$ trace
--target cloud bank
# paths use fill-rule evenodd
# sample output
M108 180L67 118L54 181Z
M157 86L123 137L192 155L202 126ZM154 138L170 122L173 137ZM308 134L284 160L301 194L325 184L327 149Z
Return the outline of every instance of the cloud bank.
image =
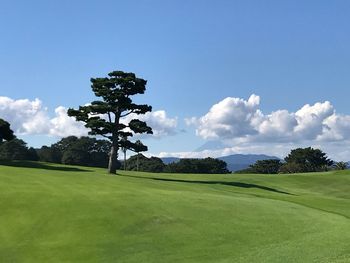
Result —
M67 109L61 105L55 109L55 116L51 118L47 109L38 98L32 101L25 99L14 100L7 97L0 97L0 117L6 120L11 124L11 128L19 135L45 135L63 137L71 135L80 136L87 135L87 130L82 123L76 121L67 115Z
M22 99L16 100L6 97L0 96L0 118L7 120L11 125L11 129L13 129L17 135L45 135L59 137L64 137L72 135L78 136L85 136L88 134L88 130L82 122L77 122L74 118L67 116L67 108L60 106L54 110L54 115L52 118L48 109L44 107L42 101L37 98L34 100ZM147 122L153 129L153 137L159 138L165 136L176 134L177 118L169 118L164 110L159 110L142 115L138 115L139 119ZM128 118L135 118L136 116L129 115Z
M153 133L152 137L155 138L159 138L157 139L167 136L171 136L177 134L177 118L169 118L164 110L156 110L158 111L148 112L145 114L141 115L131 114L121 120L121 122L125 124L132 120L133 119L138 119L146 122L148 126L152 127ZM135 137L143 137L148 136L150 135L145 135L135 134Z
M204 139L218 139L228 142L236 143L259 142L275 142L298 143L309 141L319 142L330 141L342 141L350 139L350 115L345 115L337 114L332 104L328 101L315 103L314 105L307 104L294 113L284 109L265 114L259 109L260 97L254 94L247 100L229 97L224 99L211 107L208 113L199 118L193 117L185 120L188 125L195 125L196 129L196 134Z
M200 117L193 117L185 119L186 124L194 126L196 130L196 135L206 140L216 140L223 144L227 147L221 149L207 150L196 152L162 153L159 155L163 156L167 155L181 157L205 157L210 156L215 157L238 153L258 153L275 155L281 157L285 156L293 148L310 146L323 149L332 157L336 159L349 161L350 149L350 115L338 114L331 103L328 101L322 102L318 102L312 105L306 104L298 110L294 112L282 109L265 114L259 109L260 101L260 97L254 94L247 100L240 98L228 97L212 106L206 114Z

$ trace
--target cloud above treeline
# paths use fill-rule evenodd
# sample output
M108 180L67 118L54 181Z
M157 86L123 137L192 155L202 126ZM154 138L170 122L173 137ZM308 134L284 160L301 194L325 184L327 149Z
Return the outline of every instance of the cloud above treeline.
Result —
M153 132L152 137L155 138L159 138L157 139L167 136L176 135L177 133L177 126L178 122L176 117L174 118L169 118L167 115L166 111L162 110L156 110L158 111L148 112L146 114L142 115L131 114L121 120L122 123L126 124L133 119L139 119L146 122L148 126L152 127ZM145 134L139 135L141 134L135 134L136 137L140 137L144 138L150 136Z
M260 142L300 143L307 142L329 142L350 140L350 115L337 114L332 104L328 101L316 103L312 105L307 104L295 112L290 112L284 109L274 111L268 114L264 114L259 108L260 102L260 97L254 94L247 100L239 98L228 97L214 105L210 109L204 116L189 118L185 120L188 125L194 125L196 128L196 134L204 139L208 140L219 139L229 144Z
M11 125L11 129L13 129L17 135L45 135L59 137L64 137L72 135L79 136L86 136L88 133L88 129L84 127L84 123L78 122L74 118L67 116L67 108L60 106L55 109L53 118L51 117L48 108L44 107L42 101L37 98L35 100L23 99L16 100L6 97L0 96L0 118L7 120ZM177 118L169 118L164 110L158 110L144 115L140 115L139 119L147 122L153 129L154 134L152 136L156 138L175 134L177 126ZM132 118L136 116L129 115L128 118Z
M13 129L17 135L47 135L61 137L72 135L80 136L87 135L87 131L83 124L74 120L67 115L64 107L60 106L55 109L55 117L50 118L48 110L37 97L34 101L23 99L16 100L6 97L0 97L0 118L4 119L11 124L11 129Z
M336 111L330 101L318 102L312 105L307 104L294 112L283 109L277 110L270 113L263 113L260 107L260 97L253 94L247 99L228 97L213 105L205 115L185 119L186 124L194 127L197 135L207 141L218 141L221 148L204 149L200 151L178 152L172 152L170 148L163 152L153 154L161 157L172 156L186 158L209 157L216 157L238 153L260 153L283 157L293 148L310 146L321 149L337 160L349 161L350 151L350 115L341 114ZM72 135L79 136L86 136L88 132L83 123L77 121L67 115L67 108L60 106L53 110L46 108L40 99L21 99L17 100L6 97L0 96L0 118L7 120L17 135L44 135L61 138ZM178 119L174 117L169 117L165 110L159 110L137 116L129 115L124 121L137 117L144 121L153 128L154 134L150 137L159 139L164 137L178 134Z

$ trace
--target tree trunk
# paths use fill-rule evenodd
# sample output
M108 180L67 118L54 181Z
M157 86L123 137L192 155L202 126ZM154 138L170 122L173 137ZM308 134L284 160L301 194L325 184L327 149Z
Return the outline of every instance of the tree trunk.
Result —
M126 171L126 147L124 150L124 171Z
M108 171L111 174L116 174L116 173L118 166L118 147L114 145L112 145L109 158Z
M116 174L117 168L119 168L118 165L118 156L119 146L118 141L119 143L119 137L117 128L119 124L120 114L120 113L117 107L115 114L115 119L114 121L115 129L117 129L112 132L112 145L109 158L108 172L111 174Z
M137 153L137 171L139 171L139 153Z

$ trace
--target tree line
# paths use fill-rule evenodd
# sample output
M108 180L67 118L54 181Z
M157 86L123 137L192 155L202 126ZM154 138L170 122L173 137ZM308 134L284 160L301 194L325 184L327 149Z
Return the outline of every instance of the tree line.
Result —
M108 165L108 157L111 146L110 142L106 140L98 140L94 138L84 137L69 136L49 146L43 146L37 150L32 147L28 148L26 142L13 136L12 138L8 137L8 140L0 141L0 160L4 161L19 160L39 161L72 165L77 165L97 167L101 167L106 168Z
M347 169L347 162L335 162L329 159L325 153L319 149L315 149L311 147L301 148L294 149L285 157L283 161L276 159L260 160L246 169L240 170L235 173L249 173L266 174L289 173L297 173L320 172L327 171L333 169L342 170Z
M5 141L0 143L0 160L23 160L38 161L72 165L76 165L98 167L107 168L109 163L108 159L112 146L109 140L98 139L85 136L79 138L75 136L68 136L49 146L42 146L40 149L28 148L26 143L22 140L16 138L13 133L8 122L0 119L0 133ZM176 173L218 173L216 174L228 173L226 162L214 158L196 159L180 159L177 163L164 164L160 158L154 157L149 158L139 153L144 148L141 146L139 147L134 147L137 154L129 158L122 161L118 160L116 164L117 169L123 169L133 171ZM123 147L123 152L126 153L127 148Z
M109 164L108 160L112 146L110 140L98 139L85 136L79 138L75 136L68 136L49 146L43 146L37 150L32 147L28 148L26 143L22 140L17 138L10 128L10 124L4 120L0 119L0 160L25 160L58 163L62 164L87 166L107 168ZM336 169L340 170L347 169L347 163L343 162L335 162L329 159L325 153L319 149L309 148L298 148L293 150L285 157L283 161L278 159L260 160L246 169L235 172L238 173L251 173L266 174L289 173L301 173L326 171L332 169ZM122 161L118 160L116 164L117 169L123 169L133 171L176 173L185 173L220 174L229 173L226 162L214 158L194 159L183 159L166 165L160 158L154 157L149 158L139 153L144 149L142 143L140 148L135 147L137 154L129 158ZM128 148L122 148L125 155Z
M160 158L154 157L148 158L140 153L129 158L126 163L126 170L152 172L177 173L186 173L209 174L222 174L229 173L226 162L218 159L212 158L196 159L192 158L186 159L180 159L179 161L167 164L164 164Z

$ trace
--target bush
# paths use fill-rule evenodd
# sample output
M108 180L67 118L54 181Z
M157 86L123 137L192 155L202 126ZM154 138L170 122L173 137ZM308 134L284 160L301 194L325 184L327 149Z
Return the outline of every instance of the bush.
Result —
M161 159L156 157L152 157L148 158L145 156L141 154L132 156L127 160L126 165L126 169L128 170L137 171L137 162L139 163L138 168L139 171L150 172L154 172L156 173L163 172L165 166Z
M40 149L37 150L40 162L41 161L59 163L75 165L80 165L106 168L108 165L108 155L110 150L111 144L108 140L98 140L94 138L87 137L83 137L79 138L75 136L69 136L62 139L50 147L44 146Z
M337 170L344 170L348 168L348 163L346 162L336 162L334 168Z
M211 158L207 158L203 159L181 159L177 162L168 164L165 169L165 172L172 173L191 173L214 174L220 174L229 173L226 162L217 159Z
M301 173L305 171L305 169L302 165L292 162L290 163L286 163L281 166L279 170L279 173L286 173L284 174L291 173Z
M27 148L26 144L23 140L17 139L12 139L14 140L6 141L0 144L0 160L37 160L38 158L34 149L33 148L29 149Z
M332 165L333 161L327 158L326 153L325 153L318 149L314 149L310 147L306 148L298 148L291 151L289 155L285 159L286 163L291 164L290 166L291 170L295 169L297 170L302 169L298 172L312 172L323 171L328 170L328 167ZM297 164L298 166L293 165Z
M62 155L61 151L58 149L54 147L42 146L41 148L36 150L40 161L45 162L57 163L61 163Z
M250 169L254 172L252 173L265 174L277 174L282 165L281 161L277 159L270 159L266 160L259 160L254 164L250 166Z

